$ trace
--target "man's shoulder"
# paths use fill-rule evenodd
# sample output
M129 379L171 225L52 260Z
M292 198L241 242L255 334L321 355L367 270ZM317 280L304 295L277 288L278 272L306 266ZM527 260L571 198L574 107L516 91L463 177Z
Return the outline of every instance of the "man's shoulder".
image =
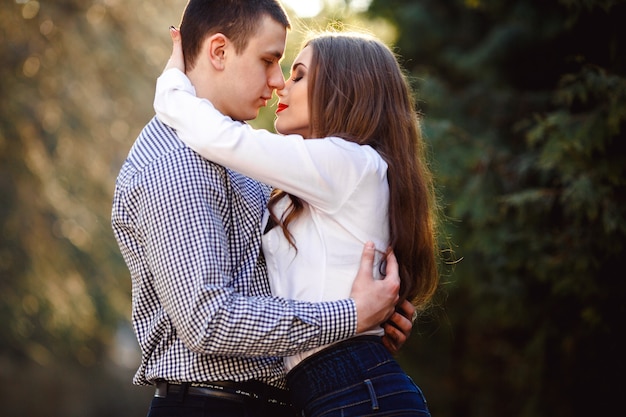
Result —
M143 170L149 168L148 167L161 170L166 169L187 169L193 166L200 167L206 169L220 171L223 176L224 167L202 158L182 141L178 137L175 130L162 122L155 116L150 122L145 125L132 146L126 162L131 164L138 170Z
M143 189L149 189L153 187L166 187L170 185L177 188L187 185L213 183L212 187L224 187L229 180L229 176L223 166L211 162L201 157L182 142L176 134L175 130L164 124L154 117L141 131L133 144L123 165L118 175L116 183L119 188L126 189L139 187Z
M139 134L133 145L129 154L129 159L132 158L145 161L146 163L172 152L185 148L184 143L178 138L174 129L164 124L155 116L147 123Z

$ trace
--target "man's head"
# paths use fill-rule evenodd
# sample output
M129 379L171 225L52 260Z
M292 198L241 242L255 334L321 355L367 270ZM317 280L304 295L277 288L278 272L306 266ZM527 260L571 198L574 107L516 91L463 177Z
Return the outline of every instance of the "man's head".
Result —
M283 8L277 0L190 0L185 10L180 26L186 71L196 89L198 96L209 99L223 113L239 120L247 120L255 118L259 110L271 97L274 89L282 88L284 81L279 62L284 52L287 29L291 26Z

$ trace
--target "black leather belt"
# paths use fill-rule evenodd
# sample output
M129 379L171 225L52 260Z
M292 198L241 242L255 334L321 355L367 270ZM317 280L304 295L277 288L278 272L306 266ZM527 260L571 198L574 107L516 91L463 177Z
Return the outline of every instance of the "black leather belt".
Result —
M180 395L184 390L187 395L202 396L221 399L241 403L249 401L259 401L271 403L278 405L290 406L287 391L254 381L247 381L242 383L226 381L202 383L169 383L166 381L157 381L156 386L155 397L161 398L165 398L169 395Z

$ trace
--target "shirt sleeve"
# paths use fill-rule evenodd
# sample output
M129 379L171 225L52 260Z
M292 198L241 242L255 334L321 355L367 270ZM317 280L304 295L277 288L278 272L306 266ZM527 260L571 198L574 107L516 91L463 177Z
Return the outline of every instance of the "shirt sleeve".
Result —
M170 326L188 349L203 354L231 356L284 356L354 335L356 327L356 312L353 300L316 304L263 296L251 296L245 280L253 280L252 271L237 272L229 257L234 256L225 231L234 226L228 220L232 196L223 170L211 169L209 164L186 150L188 156L197 160L195 164L181 163L176 154L142 171L142 179L125 194L123 207L129 212L136 213L133 223L139 225L136 242L128 245L144 248L145 256L139 255L136 259L144 258L153 280L136 281L133 286L134 300L140 305L137 313L153 319L144 322L147 329L139 329L139 333L157 334ZM166 317L159 323L149 311L161 305ZM154 295L159 301L149 300L153 293L141 287L154 285Z
M219 112L209 101L195 96L195 91L188 78L179 70L171 69L164 72L157 81L154 105L158 117L165 123L176 129L180 138L202 156L258 180L302 198L310 204L326 211L332 211L340 207L356 188L366 173L386 172L386 163L368 146L363 146L338 138L306 139L298 135L278 135L262 129L254 129L246 124L235 121Z

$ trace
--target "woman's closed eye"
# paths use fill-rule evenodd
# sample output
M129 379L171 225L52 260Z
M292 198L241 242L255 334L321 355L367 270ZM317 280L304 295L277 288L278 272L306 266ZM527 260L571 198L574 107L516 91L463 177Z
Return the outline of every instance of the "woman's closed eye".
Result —
M305 72L300 70L299 70L294 73L292 73L291 79L293 82L297 82L303 79L305 75Z
M295 72L292 72L291 77L291 79L293 82L297 82L303 79L305 75L305 73L301 68L297 68Z

